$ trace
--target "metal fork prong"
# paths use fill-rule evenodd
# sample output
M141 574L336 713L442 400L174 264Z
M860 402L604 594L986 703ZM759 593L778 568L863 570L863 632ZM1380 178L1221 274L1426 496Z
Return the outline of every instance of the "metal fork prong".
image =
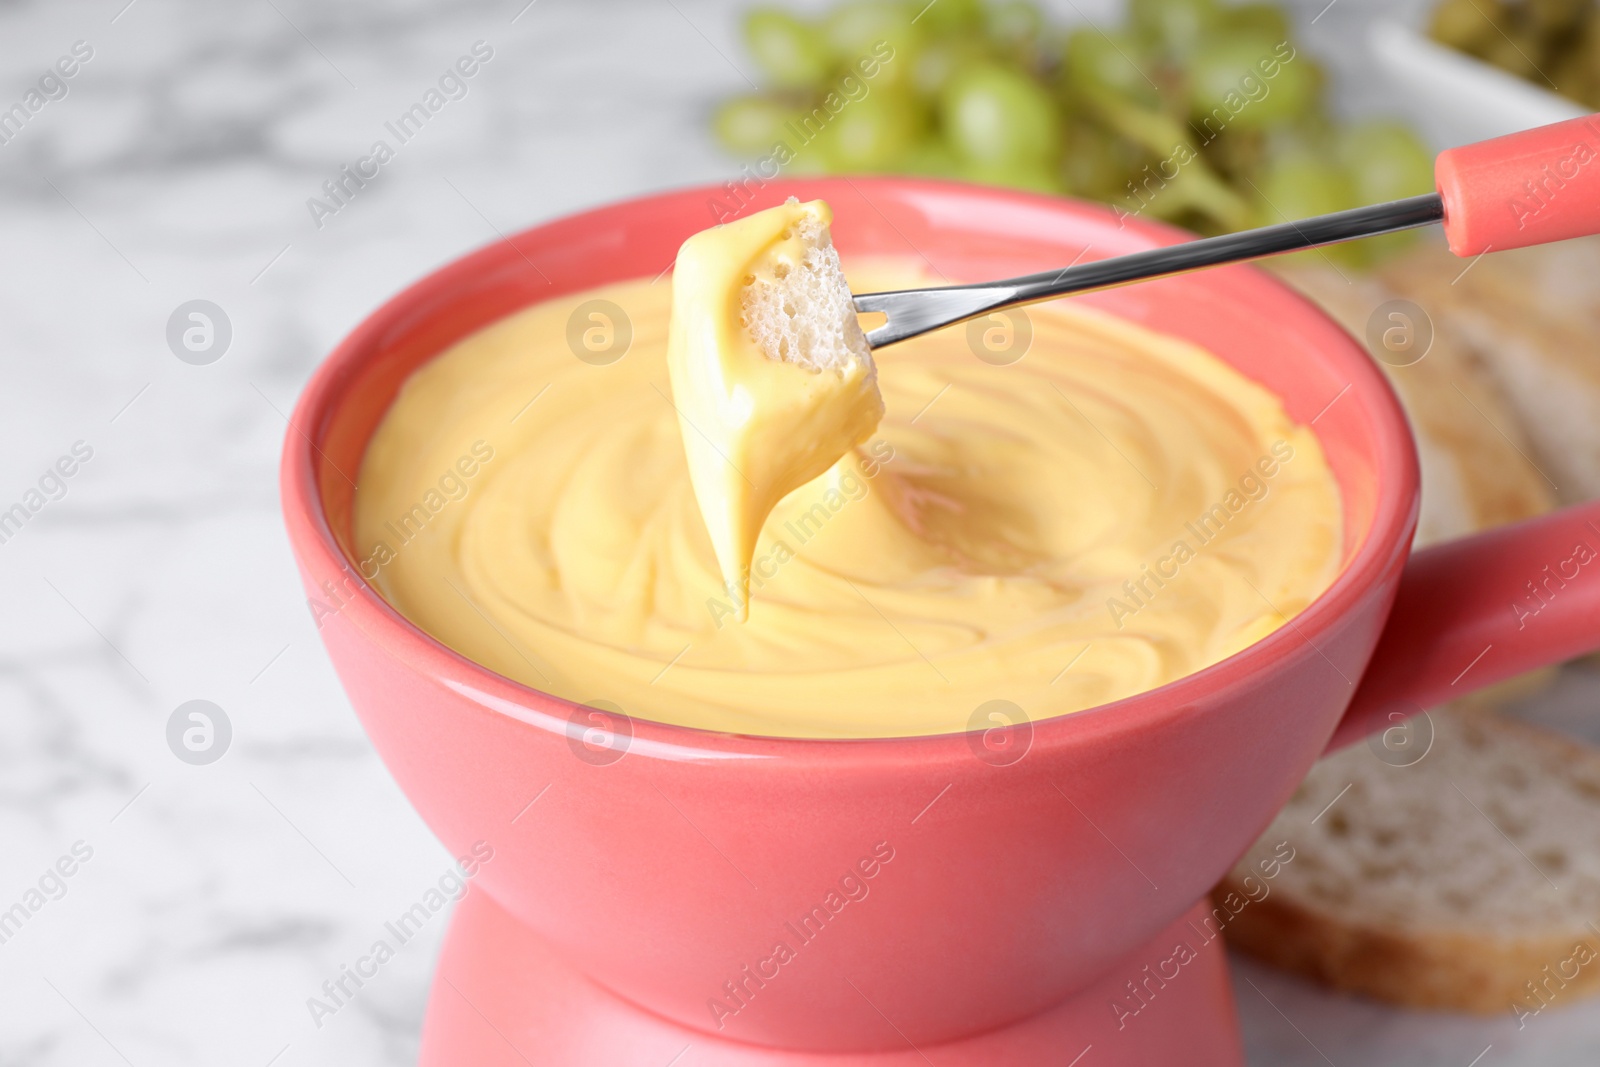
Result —
M993 308L1007 304L1017 296L1016 288L1009 286L963 286L928 290L916 290L866 294L853 297L858 313L880 313L887 316L887 322L866 333L867 342L874 348L915 337L946 325L975 317Z
M1110 259L1078 263L1063 270L1045 272L988 283L858 295L853 298L858 312L884 312L889 321L865 335L874 349L970 319L997 308L1024 305L1071 294L1097 290L1204 268L1435 224L1444 218L1444 203L1438 192L1395 201L1246 231L1144 250Z

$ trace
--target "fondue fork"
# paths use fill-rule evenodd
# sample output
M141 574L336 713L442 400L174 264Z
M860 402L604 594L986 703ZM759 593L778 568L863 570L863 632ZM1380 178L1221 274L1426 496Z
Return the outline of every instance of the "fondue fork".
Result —
M1463 257L1600 233L1600 115L1592 115L1445 151L1435 161L1435 193L1130 254L994 282L855 295L857 312L885 314L888 320L865 334L874 349L994 312L1068 295L1442 223L1452 252Z

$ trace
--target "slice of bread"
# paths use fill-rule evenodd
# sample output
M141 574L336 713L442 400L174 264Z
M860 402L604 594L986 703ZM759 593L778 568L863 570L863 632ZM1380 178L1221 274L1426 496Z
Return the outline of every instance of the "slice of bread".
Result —
M762 352L770 359L795 364L813 371L844 371L854 358L866 366L870 381L875 381L876 370L865 334L860 325L852 296L826 223L814 215L804 214L792 225L804 250L797 265L778 260L767 272L750 276L740 295L743 323ZM785 229L780 239L787 241L794 233Z
M1402 401L1417 439L1422 476L1422 504L1416 542L1420 546L1543 514L1556 505L1555 492L1528 456L1534 451L1516 410L1508 403L1480 353L1463 339L1458 322L1440 312L1440 300L1418 301L1433 321L1433 343L1422 359L1401 367L1374 355ZM1320 305L1357 339L1366 340L1369 319L1403 294L1387 281L1364 276L1347 277L1328 267L1285 264L1281 271L1285 279Z
M1420 514L1414 544L1417 548L1545 514L1557 505L1556 492L1529 457L1533 449L1517 411L1507 402L1480 352L1463 340L1458 322L1437 312L1441 302L1434 300L1429 315L1432 341L1424 356L1414 362L1397 361L1391 353L1372 353L1398 395L1410 421L1417 444L1422 485ZM1281 272L1288 281L1319 304L1357 339L1367 342L1368 323L1402 295L1385 280L1361 275L1351 277L1320 265L1289 264ZM1545 667L1466 697L1468 704L1491 705L1537 693L1554 679L1555 669ZM1424 252L1411 270L1437 270L1438 265Z
M1396 767L1362 743L1319 762L1290 803L1216 891L1217 901L1251 899L1224 929L1232 945L1329 986L1412 1007L1532 1014L1600 987L1600 930L1586 925L1600 910L1600 752L1495 716L1480 706L1542 688L1554 669L1506 682L1453 708L1437 709L1411 729L1412 744L1432 726L1432 746L1418 763ZM1418 546L1545 513L1558 502L1536 441L1535 410L1515 402L1504 384L1503 352L1461 307L1471 302L1459 264L1440 249L1424 248L1395 263L1379 278L1348 278L1330 269L1295 265L1282 272L1357 337L1365 340L1369 320L1389 300L1411 299L1430 319L1434 340L1425 357L1407 366L1378 360L1402 401L1417 437L1423 484ZM1273 882L1244 881L1285 840L1297 851ZM1502 307L1491 313L1495 322L1515 322Z
M1521 417L1532 459L1557 487L1563 503L1600 498L1600 287L1600 238L1587 238L1552 245L1487 254L1474 263L1458 259L1431 243L1385 267L1384 283L1417 303L1472 351L1497 386L1507 406Z
M1216 890L1216 898L1255 896L1223 929L1230 944L1263 960L1341 989L1408 1006L1484 1013L1509 1012L1520 1019L1600 990L1600 751L1489 712L1441 709L1413 722L1409 749L1357 744L1319 762L1269 829ZM1269 883L1243 881L1272 857L1286 840L1295 852Z

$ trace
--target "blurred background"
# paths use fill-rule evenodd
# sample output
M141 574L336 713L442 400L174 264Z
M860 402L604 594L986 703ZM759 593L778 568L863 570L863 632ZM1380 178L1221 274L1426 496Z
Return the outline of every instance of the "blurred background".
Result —
M0 1066L399 1064L413 1063L429 975L446 920L438 916L335 1017L314 1023L305 1003L452 863L399 794L367 743L320 649L278 519L276 463L287 415L315 363L376 304L448 258L572 210L669 186L819 172L907 172L1091 198L1123 213L1213 234L1428 191L1435 150L1600 107L1600 11L1592 0L1322 0L1237 4L1196 0L963 0L762 6L707 0L497 0L493 3L117 0L91 2L0 2L0 605ZM1591 241L1463 263L1424 234L1304 254L1276 266L1370 344L1406 402L1424 448L1424 541L1453 536L1600 494L1600 255ZM1236 992L1251 1065L1592 1063L1600 1043L1600 1011L1570 991L1520 1024L1509 1006L1483 1015L1415 1010L1344 992L1235 953ZM1579 739L1600 739L1595 669L1578 663L1490 696L1494 709ZM1572 878L1557 905L1578 915L1600 888L1599 819L1565 825ZM1373 768L1326 770L1307 787L1381 822L1382 791L1334 793ZM1345 759L1409 768L1403 803L1446 788L1419 763L1358 746ZM1501 847L1482 825L1453 839L1457 853ZM1483 934L1469 906L1453 921Z

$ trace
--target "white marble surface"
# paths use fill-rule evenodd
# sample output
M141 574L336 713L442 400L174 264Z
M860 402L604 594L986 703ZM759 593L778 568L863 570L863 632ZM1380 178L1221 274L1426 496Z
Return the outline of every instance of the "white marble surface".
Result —
M16 903L80 840L94 853L0 948L0 1063L12 1067L215 1064L368 1067L413 1062L427 981L444 923L438 919L319 1031L304 1001L440 875L449 860L396 790L364 738L315 638L277 515L276 461L286 413L318 358L374 305L409 280L504 231L631 193L732 175L701 129L710 101L742 84L731 6L686 0L399 2L103 0L82 4L39 1L0 5L0 105L10 105L79 39L94 56L0 153L0 510L16 501L79 440L94 454L0 552L0 912ZM1519 1035L1503 1021L1424 1019L1336 998L1248 965L1237 986L1253 1064L1468 1064L1491 1042L1482 1065L1579 1062L1576 1049L1600 1047L1596 1008L1549 1016ZM483 72L343 211L318 231L304 202L478 39L495 49ZM166 721L178 704L199 697L223 707L235 733L227 756L208 767L181 763L166 745ZM210 366L181 363L164 341L167 316L194 297L220 304L233 324L230 350ZM1373 7L1342 0L1311 30L1334 42ZM1077 4L1091 18L1111 5Z

